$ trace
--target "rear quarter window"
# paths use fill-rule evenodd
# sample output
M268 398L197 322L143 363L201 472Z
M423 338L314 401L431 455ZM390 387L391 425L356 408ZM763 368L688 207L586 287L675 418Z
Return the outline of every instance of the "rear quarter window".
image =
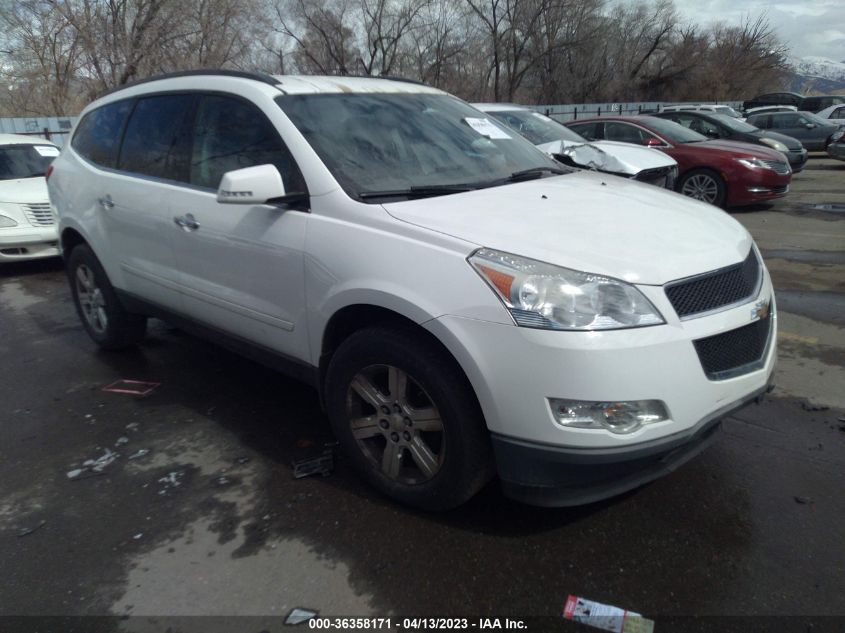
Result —
M589 141L599 140L597 133L597 127L598 123L594 123L573 124L567 126L571 129Z
M83 117L74 133L71 145L76 152L97 165L113 168L116 163L121 134L132 105L132 100L124 100L102 106L90 112Z

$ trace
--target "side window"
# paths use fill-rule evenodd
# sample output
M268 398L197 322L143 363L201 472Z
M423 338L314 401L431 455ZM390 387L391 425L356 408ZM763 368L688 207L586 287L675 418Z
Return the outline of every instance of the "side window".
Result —
M281 174L287 192L306 192L306 186L300 170L272 124L256 106L237 98L207 94L200 99L195 120L193 148L190 163L190 183L201 187L217 189L224 172L264 164L274 164Z
M845 106L837 108L833 111L829 118L833 118L838 119L845 118Z
M599 140L598 136L596 134L597 123L585 123L583 124L578 124L567 126L581 136L590 141Z
M138 100L127 125L117 165L119 170L170 180L187 182L191 116L195 97L187 94L174 94L142 98Z
M641 145L645 145L648 139L655 138L650 134L639 128L625 123L615 122L607 122L605 125L605 139Z
M73 149L92 162L105 167L115 167L121 132L125 121L131 109L133 100L123 100L100 107L87 114L78 125L71 142Z
M772 127L778 129L792 128L799 124L799 115L787 113L772 117Z

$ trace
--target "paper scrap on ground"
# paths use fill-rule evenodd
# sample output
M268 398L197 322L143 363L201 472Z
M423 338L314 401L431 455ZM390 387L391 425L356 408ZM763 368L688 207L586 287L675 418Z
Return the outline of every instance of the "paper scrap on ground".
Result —
M119 393L133 395L147 395L158 387L161 383L148 382L124 379L120 379L103 388L102 391L114 393Z
M654 622L634 612L571 595L569 595L564 606L563 617L578 622L603 630L616 633L654 633Z
M319 614L315 611L299 608L293 608L285 620L285 625L293 625L302 623L314 618Z
M467 124L480 134L491 139L510 139L511 137L502 129L486 118L476 118L468 117L464 119Z

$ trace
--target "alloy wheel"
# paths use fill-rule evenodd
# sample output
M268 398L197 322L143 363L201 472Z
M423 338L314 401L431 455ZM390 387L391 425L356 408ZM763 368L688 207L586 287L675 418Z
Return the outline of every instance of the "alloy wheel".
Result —
M102 291L97 285L93 271L86 264L80 264L76 269L75 281L78 301L87 322L92 329L99 334L104 334L108 326L108 316L106 312L105 299Z
M719 193L719 188L718 184L714 178L706 174L695 174L686 180L682 188L681 193L686 196L713 204L717 200Z

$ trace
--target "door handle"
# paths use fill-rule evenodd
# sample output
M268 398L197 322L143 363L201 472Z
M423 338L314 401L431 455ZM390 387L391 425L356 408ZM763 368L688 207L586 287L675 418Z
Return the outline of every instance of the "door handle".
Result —
M112 209L115 206L110 195L106 194L105 196L98 199L98 202L103 209L108 210Z
M175 224L187 232L195 231L200 227L200 223L196 220L192 214L188 213L183 216L175 216L173 220Z

